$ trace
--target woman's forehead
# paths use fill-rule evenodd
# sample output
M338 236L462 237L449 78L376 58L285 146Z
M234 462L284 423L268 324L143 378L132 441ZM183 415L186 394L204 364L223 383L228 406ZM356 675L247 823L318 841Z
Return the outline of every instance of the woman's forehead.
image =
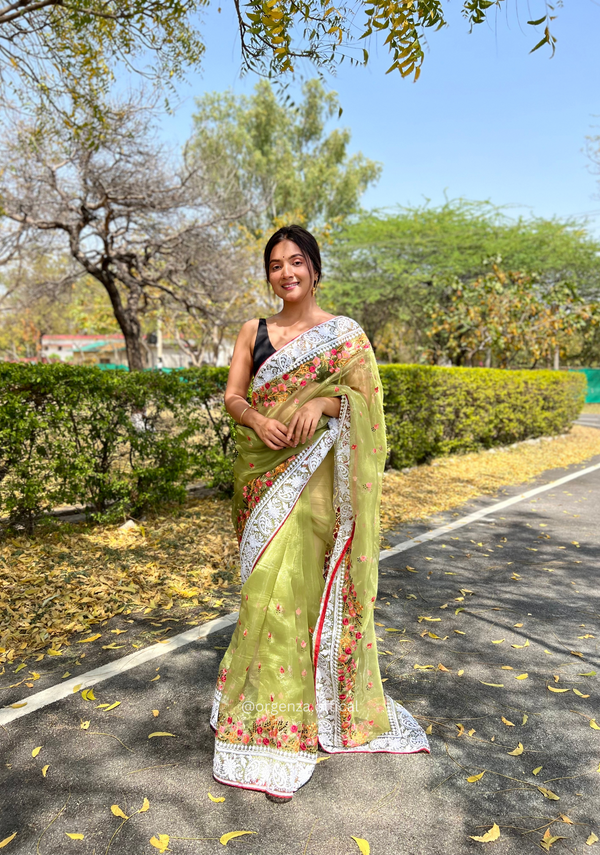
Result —
M290 258L296 256L304 257L300 247L294 242L288 239L285 239L274 246L271 252L270 261L291 259Z

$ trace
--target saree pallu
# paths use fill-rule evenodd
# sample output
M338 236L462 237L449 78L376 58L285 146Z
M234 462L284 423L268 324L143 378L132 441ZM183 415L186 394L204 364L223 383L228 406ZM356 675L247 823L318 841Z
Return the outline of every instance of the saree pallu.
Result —
M381 681L374 624L379 548L379 508L386 447L381 385L372 347L359 324L343 315L322 323L294 339L263 362L254 379L253 404L259 413L288 424L296 410L314 397L341 397L339 418L322 417L312 438L296 448L269 449L250 428L238 426L233 517L239 540L242 584L239 617L231 642L220 664L211 717L215 732L214 777L222 783L289 797L312 776L319 746L328 753L376 752L411 753L430 750L424 731L404 708L384 693Z

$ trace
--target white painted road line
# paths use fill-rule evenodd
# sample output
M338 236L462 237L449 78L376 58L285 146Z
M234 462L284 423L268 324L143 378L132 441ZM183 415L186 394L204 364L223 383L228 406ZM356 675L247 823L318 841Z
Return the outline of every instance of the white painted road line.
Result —
M0 709L0 726L5 724L74 694L75 686L79 691L111 678L147 662L172 652L178 648L198 640L235 623L238 618L238 611L172 637L168 642L155 644L40 692L30 696L17 703L26 705L15 709L11 706ZM380 553L380 561L421 544L522 501L589 473L600 469L599 463L513 497L480 510L460 519L415 538L408 540Z
M600 463L570 474L554 481L485 508L479 510L454 522L430 531L418 537L401 543L380 553L380 561L411 548L417 545L428 541L494 513L531 497L559 486L584 475L600 469Z
M236 622L238 617L236 613L218 618L179 634L164 643L158 643L113 661L105 665L25 698L18 704L26 704L16 709L10 706L0 710L0 725L4 725L14 720L55 702L70 696L79 691L116 676L140 665L172 652L178 648L203 638Z

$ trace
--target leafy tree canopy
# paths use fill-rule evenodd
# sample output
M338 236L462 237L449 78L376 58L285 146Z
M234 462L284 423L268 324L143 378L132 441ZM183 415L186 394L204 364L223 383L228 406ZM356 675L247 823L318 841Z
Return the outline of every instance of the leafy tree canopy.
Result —
M535 218L509 218L505 211L490 204L456 200L440 206L404 208L392 213L376 212L360 215L340 229L328 252L324 288L331 307L357 318L375 341L390 318L404 321L417 330L422 326L426 311L444 300L445 285L452 276L463 282L472 281L490 272L494 263L506 270L534 273L542 293L562 281L569 281L586 300L597 300L600 296L600 243L590 237L580 222L567 220Z
M358 210L360 199L366 188L379 177L381 166L359 154L349 156L350 130L337 128L326 131L327 121L339 115L339 106L335 92L326 92L319 80L310 80L303 86L303 99L297 104L292 104L277 95L268 81L260 81L251 96L236 96L231 93L211 93L198 99L193 132L189 148L190 155L204 165L204 174L210 176L213 192L244 200L250 209L244 223L255 238L262 239L264 232L286 221L295 221L322 231Z
M65 110L64 97L76 107L82 101L101 103L118 63L163 82L183 76L188 67L199 67L205 46L198 25L199 12L209 4L207 0L36 0L6 0L0 7L0 94L6 99L9 88L25 103L41 100ZM251 0L244 4L234 0L238 18L243 70L252 70L275 78L292 73L300 60L307 59L318 69L333 70L345 59L358 64L368 64L370 41L382 38L391 58L390 71L417 78L423 62L426 30L444 28L450 0L381 0L345 2L335 6L326 0ZM471 29L489 20L508 4L508 0L462 0L461 12ZM555 39L550 30L553 5L543 2L539 18L526 22L542 36L532 50L548 45L554 51Z

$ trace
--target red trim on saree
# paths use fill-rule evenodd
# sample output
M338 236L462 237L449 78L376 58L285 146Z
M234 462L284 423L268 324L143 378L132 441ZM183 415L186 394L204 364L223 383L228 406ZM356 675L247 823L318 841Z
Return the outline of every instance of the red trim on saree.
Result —
M331 574L322 600L320 616L318 627L315 636L313 652L313 666L315 685L316 687L316 681L318 658L320 648L321 636L331 590L341 563L345 556L348 549L351 545L354 534L354 525L353 525L351 534L346 542L333 570Z

